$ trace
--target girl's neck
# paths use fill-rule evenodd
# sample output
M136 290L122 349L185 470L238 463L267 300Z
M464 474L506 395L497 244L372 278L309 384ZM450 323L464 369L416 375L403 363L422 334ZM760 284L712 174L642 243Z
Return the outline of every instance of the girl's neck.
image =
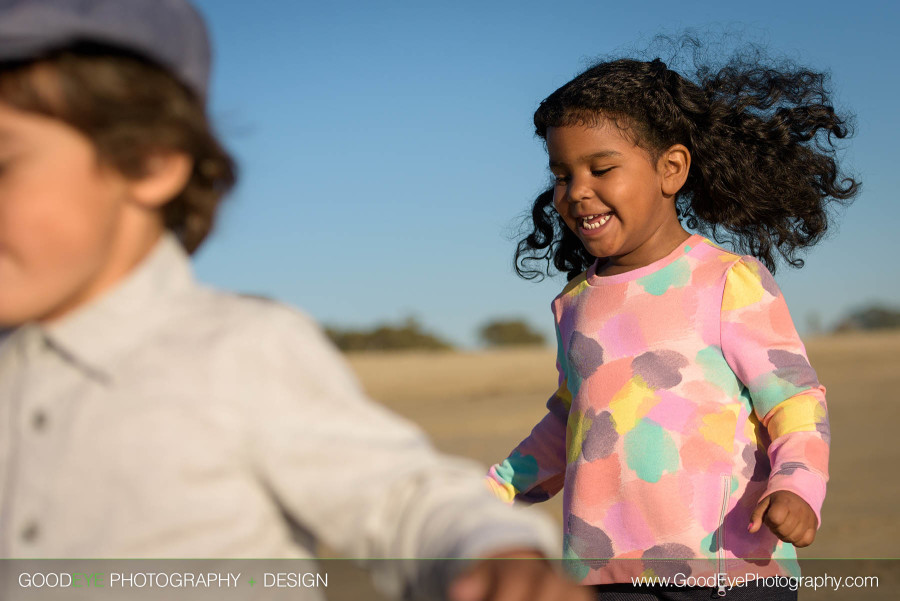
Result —
M638 248L628 254L617 257L608 257L598 265L597 275L602 277L620 274L644 267L667 256L691 236L678 222L675 226L659 230Z

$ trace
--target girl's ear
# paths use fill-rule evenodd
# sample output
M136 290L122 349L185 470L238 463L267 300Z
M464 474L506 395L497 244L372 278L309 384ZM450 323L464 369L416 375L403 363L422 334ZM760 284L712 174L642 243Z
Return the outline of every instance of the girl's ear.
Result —
M193 159L187 153L172 151L154 153L146 158L144 165L144 172L141 176L130 178L128 183L132 199L145 208L156 209L160 208L180 194L187 184L192 174L194 163Z
M689 172L691 161L690 151L685 146L680 144L675 144L663 152L657 165L661 178L662 191L665 196L675 196L685 183Z

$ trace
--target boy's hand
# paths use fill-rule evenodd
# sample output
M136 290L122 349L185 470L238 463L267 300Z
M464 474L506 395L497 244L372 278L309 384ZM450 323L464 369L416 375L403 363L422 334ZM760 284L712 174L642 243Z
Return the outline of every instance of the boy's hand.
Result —
M759 503L751 516L751 521L747 531L754 533L758 531L764 522L775 535L783 541L791 543L796 547L805 547L813 542L816 534L817 519L813 510L802 498L790 491L780 490L765 497Z
M587 587L577 585L556 573L548 561L535 561L535 559L544 559L540 553L531 549L519 549L497 554L493 557L518 558L507 561L500 559L488 559L480 561L471 569L457 578L451 585L448 596L451 601L589 601L594 598Z

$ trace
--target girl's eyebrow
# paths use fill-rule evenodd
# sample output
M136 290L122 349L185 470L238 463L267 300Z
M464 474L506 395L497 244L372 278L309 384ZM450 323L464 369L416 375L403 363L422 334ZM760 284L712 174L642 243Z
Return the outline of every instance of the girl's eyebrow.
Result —
M584 155L576 159L576 162L586 162L593 159L617 157L623 156L619 152L612 150L605 150L585 155ZM550 160L549 165L551 167L565 166L564 164L557 161Z

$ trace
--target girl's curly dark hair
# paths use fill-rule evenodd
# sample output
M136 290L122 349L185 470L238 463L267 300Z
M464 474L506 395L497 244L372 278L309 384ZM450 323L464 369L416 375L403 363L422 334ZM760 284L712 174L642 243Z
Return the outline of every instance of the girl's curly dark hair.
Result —
M533 115L537 136L545 140L548 127L597 124L602 120L611 120L654 158L674 144L684 144L692 154L689 176L675 201L679 216L687 226L721 242L728 240L737 251L756 256L774 273L776 251L794 268L804 265L797 252L818 242L828 228L828 204L848 202L859 190L859 182L840 173L835 142L850 135L849 117L837 114L828 95L828 75L783 62L776 66L766 64L760 51L737 54L719 70L698 66L694 81L670 69L658 58L652 61L621 59L597 63L548 96ZM595 261L553 208L553 187L539 194L533 203L528 235L520 240L515 255L515 269L522 278L534 279L559 270L572 279Z

